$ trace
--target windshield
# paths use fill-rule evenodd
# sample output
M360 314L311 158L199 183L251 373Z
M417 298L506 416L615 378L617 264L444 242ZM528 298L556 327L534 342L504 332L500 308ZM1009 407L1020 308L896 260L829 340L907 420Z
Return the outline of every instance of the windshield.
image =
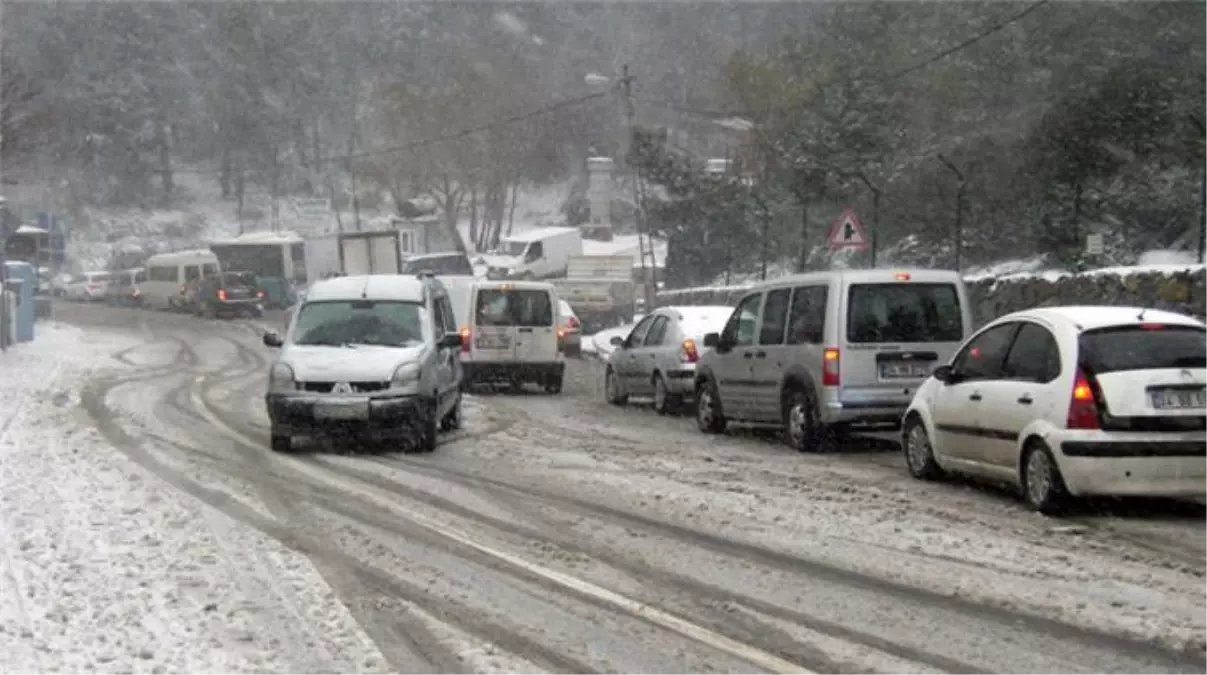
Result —
M327 301L308 303L301 308L294 329L293 343L297 345L348 346L371 345L397 347L422 345L425 310L417 303L360 300L362 301Z
M1207 346L1204 329L1190 326L1140 326L1133 325L1088 331L1079 338L1080 360L1091 372L1098 374L1122 371L1207 367Z
M963 321L956 287L952 284L885 283L881 284L853 284L850 288L848 308L848 340L853 343L875 343L958 342L963 339Z
M516 241L504 241L500 243L499 252L509 256L518 257L522 257L524 254L529 244L528 242Z
M481 326L506 326L541 327L553 325L553 308L549 292L541 290L506 290L484 289L479 291L476 310L477 314L477 324Z

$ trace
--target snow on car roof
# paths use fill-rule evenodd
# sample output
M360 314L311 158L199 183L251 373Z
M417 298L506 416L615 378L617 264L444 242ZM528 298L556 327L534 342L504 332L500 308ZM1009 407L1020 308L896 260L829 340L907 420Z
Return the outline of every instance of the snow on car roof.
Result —
M369 300L389 300L405 302L423 302L424 283L413 276L405 275L361 275L334 278L315 282L307 291L306 302L368 299Z
M463 258L469 257L465 254L457 251L447 251L445 252L439 252L415 255L410 256L406 258L406 262L418 261L423 260L454 257Z
M686 334L699 338L710 332L719 332L733 312L733 308L728 306L666 306L658 309L662 312L668 312L676 315L682 329Z
M1036 308L1013 313L1001 318L1030 316L1052 320L1064 320L1075 324L1083 330L1089 330L1111 326L1147 323L1160 323L1203 327L1203 323L1192 317L1174 312L1149 308L1118 306L1058 306Z
M286 244L303 243L304 239L296 233L291 231L279 231L277 232L250 232L231 238L210 241L209 245L245 245Z

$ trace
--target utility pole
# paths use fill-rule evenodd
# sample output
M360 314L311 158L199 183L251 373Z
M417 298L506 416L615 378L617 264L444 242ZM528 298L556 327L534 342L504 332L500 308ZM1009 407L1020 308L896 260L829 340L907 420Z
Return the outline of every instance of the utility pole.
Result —
M936 157L957 177L956 212L955 217L953 249L955 269L958 273L961 269L962 257L963 224L962 220L966 182L964 176L955 165L939 153Z
M633 167L632 186L641 263L642 278L645 291L645 312L649 313L654 309L657 282L656 261L652 237L649 236L642 203L641 176L640 168L634 163ZM635 117L635 106L632 93L633 78L630 74L629 67L626 63L622 68L621 91L624 99L626 120L629 138L629 156L631 160L634 156L636 136ZM649 237L649 247L650 263L647 268L645 238Z

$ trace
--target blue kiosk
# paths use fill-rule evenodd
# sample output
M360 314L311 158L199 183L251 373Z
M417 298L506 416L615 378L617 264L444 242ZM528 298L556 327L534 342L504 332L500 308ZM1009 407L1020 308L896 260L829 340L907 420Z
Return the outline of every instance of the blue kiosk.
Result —
M32 341L34 337L35 313L36 308L35 299L35 293L38 283L36 270L31 264L24 262L6 261L4 278L7 291L13 293L17 299L15 316L9 319L15 321L15 338L18 343Z

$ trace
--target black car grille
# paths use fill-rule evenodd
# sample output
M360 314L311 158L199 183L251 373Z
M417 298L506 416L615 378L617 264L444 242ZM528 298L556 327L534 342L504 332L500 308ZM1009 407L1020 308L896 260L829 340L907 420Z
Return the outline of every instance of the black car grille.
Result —
M389 387L389 382L377 381L362 381L360 382L346 382L351 388L351 393L368 393L382 391ZM299 383L300 388L306 392L325 393L330 393L338 382L329 382L313 381L307 382Z

